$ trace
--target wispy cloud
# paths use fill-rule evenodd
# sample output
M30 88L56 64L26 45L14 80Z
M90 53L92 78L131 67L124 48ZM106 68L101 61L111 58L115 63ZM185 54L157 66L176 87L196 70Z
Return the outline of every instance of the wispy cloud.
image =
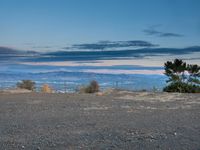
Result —
M167 33L162 33L161 32L160 37L184 37L182 36L184 35L175 33L171 33L165 32Z
M162 26L160 25L158 26L152 26L147 29L143 30L143 32L147 35L155 36L160 37L183 37L184 35L176 33L168 32L163 32L156 29L157 27Z
M91 50L103 50L112 48L113 49L122 48L139 47L152 47L159 46L146 41L136 40L138 41L100 41L96 43L92 43L78 44L72 45L72 47L64 47L64 49L81 49L86 50L84 49Z
M32 48L37 49L49 49L54 47L52 46L32 46Z
M17 54L21 52L17 50L12 48L1 46L0 47L0 55L3 54Z

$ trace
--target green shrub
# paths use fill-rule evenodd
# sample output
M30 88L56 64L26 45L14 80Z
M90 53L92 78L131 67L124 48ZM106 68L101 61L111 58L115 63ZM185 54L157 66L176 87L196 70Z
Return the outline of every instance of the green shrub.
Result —
M25 89L33 91L35 88L35 82L30 80L22 80L22 81L17 83L17 87L23 89Z
M171 92L190 93L200 93L200 79L199 81L200 75L200 67L197 65L188 64L188 66L186 63L179 59L176 59L172 62L169 61L165 63L165 75L168 76L169 80L167 81L168 85L163 89L163 91L167 92Z
M167 86L163 89L165 92L172 92L187 93L200 93L200 86L190 84L179 82L175 83L172 83Z

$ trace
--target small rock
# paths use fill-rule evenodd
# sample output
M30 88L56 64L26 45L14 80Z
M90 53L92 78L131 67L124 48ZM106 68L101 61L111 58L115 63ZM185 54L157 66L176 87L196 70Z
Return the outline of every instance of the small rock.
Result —
M22 149L26 148L24 147L26 146L22 146Z
M40 146L39 148L38 146L36 150L40 150Z

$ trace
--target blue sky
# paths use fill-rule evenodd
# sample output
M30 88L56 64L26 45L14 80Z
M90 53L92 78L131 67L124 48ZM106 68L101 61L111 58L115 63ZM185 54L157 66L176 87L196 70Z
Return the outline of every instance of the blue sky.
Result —
M184 47L200 45L200 0L0 0L0 46L16 48L17 49L43 51L62 50L63 48L74 44L93 43L104 40L117 41L121 41L138 40L147 41L153 44L157 44L161 47Z

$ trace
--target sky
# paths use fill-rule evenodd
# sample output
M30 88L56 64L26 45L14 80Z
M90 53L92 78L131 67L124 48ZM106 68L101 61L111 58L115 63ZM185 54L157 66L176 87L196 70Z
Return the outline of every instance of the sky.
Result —
M71 48L78 44L86 44L97 43L100 41L133 41L138 40L148 42L157 45L161 47L180 48L200 45L200 0L0 0L0 46L23 50L46 51L53 51L64 50L65 47Z

